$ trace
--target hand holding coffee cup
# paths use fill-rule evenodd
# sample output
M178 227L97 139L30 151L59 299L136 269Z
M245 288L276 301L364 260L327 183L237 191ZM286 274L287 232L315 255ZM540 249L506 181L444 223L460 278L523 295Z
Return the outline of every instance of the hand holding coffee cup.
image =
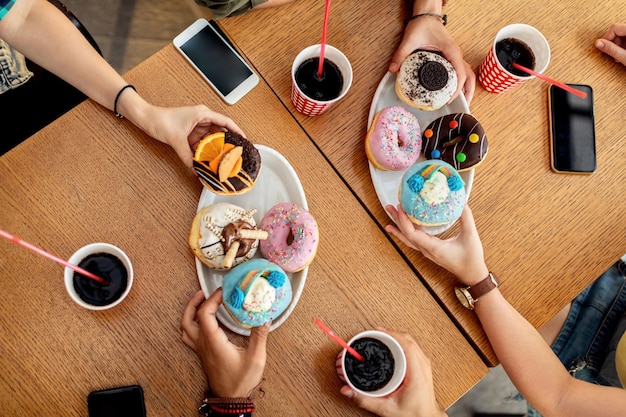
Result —
M337 356L336 367L339 378L346 383L354 392L371 397L380 397L388 395L395 391L403 382L407 368L405 354L400 344L390 334L377 330L363 331L355 336L346 343L355 350L364 358L363 363L350 354L347 349L343 349Z

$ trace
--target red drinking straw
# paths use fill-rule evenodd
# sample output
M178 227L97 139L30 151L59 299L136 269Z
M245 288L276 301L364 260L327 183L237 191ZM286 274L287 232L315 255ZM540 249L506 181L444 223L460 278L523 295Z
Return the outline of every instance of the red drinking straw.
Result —
M51 260L69 268L77 272L102 284L108 283L108 281L78 266L72 264L52 254L47 252L40 248L35 246L4 231L0 229L0 236L5 238L17 244L33 251Z
M330 5L330 0L326 0L323 28L321 44L320 55L317 74L318 79L321 79L323 74L323 68L325 48L326 42L328 22L329 17Z
M562 89L578 96L584 99L587 95L585 92L578 90L567 85L550 78L542 74L538 73L519 64L513 61L512 66L518 69L543 80L556 86Z
M351 347L342 339L337 335L329 328L317 317L314 321L317 326L322 330L329 336L338 343L345 349L354 357L361 362L365 362L365 359L355 350Z

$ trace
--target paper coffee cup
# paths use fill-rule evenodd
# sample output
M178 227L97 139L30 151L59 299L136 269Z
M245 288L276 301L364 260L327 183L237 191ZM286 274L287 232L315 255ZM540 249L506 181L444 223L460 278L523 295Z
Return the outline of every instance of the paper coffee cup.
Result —
M120 289L121 293L117 298L105 304L101 305L92 304L81 297L75 285L74 277L76 273L73 269L66 267L64 273L65 286L71 298L78 304L86 309L95 310L104 310L109 309L117 305L123 301L129 293L133 282L133 269L129 258L121 249L113 245L106 243L92 243L81 248L70 257L69 262L74 265L78 265L88 257L100 254L111 255L119 260L126 271L126 283L125 288ZM99 290L99 288L96 282L89 289ZM93 273L89 268L84 268ZM108 277L101 277L106 279ZM83 279L88 280L88 278Z
M342 52L330 45L325 45L324 59L332 62L339 69L343 83L340 89L338 97L328 100L320 100L307 96L299 86L296 78L296 74L301 65L310 58L316 58L320 57L321 45L317 44L306 48L297 55L293 63L291 72L292 80L292 89L291 96L292 102L298 112L308 116L317 116L328 110L332 105L344 97L348 91L351 85L353 75L352 68L348 59Z
M546 70L550 59L550 50L549 45L545 37L535 28L526 24L514 24L503 27L497 34L487 54L479 68L478 75L478 80L483 87L488 91L492 93L502 93L521 83L526 80L534 78L534 76L520 76L512 73L506 69L498 60L496 54L496 44L505 39L515 39L521 41L531 49L535 59L535 72L542 73Z
M378 340L388 347L394 360L393 373L390 380L383 386L374 390L365 390L357 388L346 373L346 355L350 355L345 348L338 353L336 361L336 370L340 379L346 383L352 390L361 394L372 397L380 397L388 395L392 393L400 386L404 379L406 372L406 357L400 345L393 337L386 333L379 331L372 330L362 332L354 336L348 343L349 346L359 339L370 338Z

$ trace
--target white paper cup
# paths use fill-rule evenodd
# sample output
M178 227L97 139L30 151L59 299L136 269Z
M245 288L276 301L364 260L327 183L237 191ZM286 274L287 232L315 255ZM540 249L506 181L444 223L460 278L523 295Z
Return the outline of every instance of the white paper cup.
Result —
M545 37L535 28L526 24L514 24L503 27L497 34L491 47L479 68L478 75L478 80L483 87L488 91L492 93L502 93L523 82L536 77L532 76L519 76L506 70L498 60L496 54L496 45L500 40L511 38L520 40L530 47L535 57L535 72L542 73L546 70L550 59L550 50L549 45Z
M327 101L319 101L307 96L299 87L295 79L296 73L301 64L308 59L319 57L322 45L318 44L306 48L297 55L293 63L291 72L292 80L292 91L291 96L292 102L298 112L308 116L317 116L328 110L332 105L344 97L348 91L351 85L353 75L352 68L348 59L342 52L330 45L325 46L324 58L334 63L339 69L343 78L343 85L338 97Z
M70 297L78 304L86 309L95 310L104 310L112 308L122 302L126 297L130 291L133 281L133 269L129 258L121 249L113 245L106 243L93 243L82 247L70 257L69 262L74 265L78 265L83 259L90 255L98 253L107 253L115 256L122 262L126 269L128 275L126 288L120 297L116 300L106 305L99 306L88 303L81 298L74 287L74 270L66 267L64 271L65 285Z
M348 352L344 349L338 353L336 361L336 368L339 378L347 384L354 391L370 397L380 397L388 395L392 393L400 386L404 379L406 372L406 357L399 343L392 337L388 334L380 331L370 330L358 334L348 341L349 347L355 341L362 338L371 338L379 340L389 348L394 359L394 372L392 378L386 385L379 389L374 391L364 391L355 387L345 373L344 368L345 359Z

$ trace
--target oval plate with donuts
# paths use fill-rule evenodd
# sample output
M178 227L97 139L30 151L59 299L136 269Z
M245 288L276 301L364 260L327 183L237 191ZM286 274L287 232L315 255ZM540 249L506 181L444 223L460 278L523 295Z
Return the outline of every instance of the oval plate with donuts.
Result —
M283 202L291 202L309 210L302 185L295 171L288 161L278 152L271 148L257 144L256 147L261 155L262 167L254 187L245 194L229 196L215 194L204 188L201 194L198 205L198 211L207 206L220 202L227 202L248 209L258 209L253 217L259 225L264 214L272 208L275 204ZM274 330L284 322L294 309L302 293L308 271L308 267L300 271L287 274L292 286L292 300L288 308L277 318L273 321L270 330ZM223 277L228 271L210 269L196 258L196 267L200 285L206 297L222 286ZM221 304L216 315L222 324L234 332L246 336L250 334L250 329L245 329L237 325ZM261 254L258 250L253 258L261 258Z
M395 92L396 74L388 71L379 84L372 100L367 125L368 130L376 113L385 108L396 105L404 107L416 116L422 131L433 121L438 118L453 113L470 113L465 97L461 94L453 101L436 110L430 111L424 111L404 105ZM387 205L397 206L399 202L398 197L398 188L403 175L406 170L396 171L383 171L376 168L368 161L372 181L379 200L383 208ZM465 191L468 199L472 187L474 172L474 168L459 173L465 183ZM453 223L440 226L429 226L425 227L427 233L434 235L440 234L449 228ZM417 162L426 160L422 152Z

